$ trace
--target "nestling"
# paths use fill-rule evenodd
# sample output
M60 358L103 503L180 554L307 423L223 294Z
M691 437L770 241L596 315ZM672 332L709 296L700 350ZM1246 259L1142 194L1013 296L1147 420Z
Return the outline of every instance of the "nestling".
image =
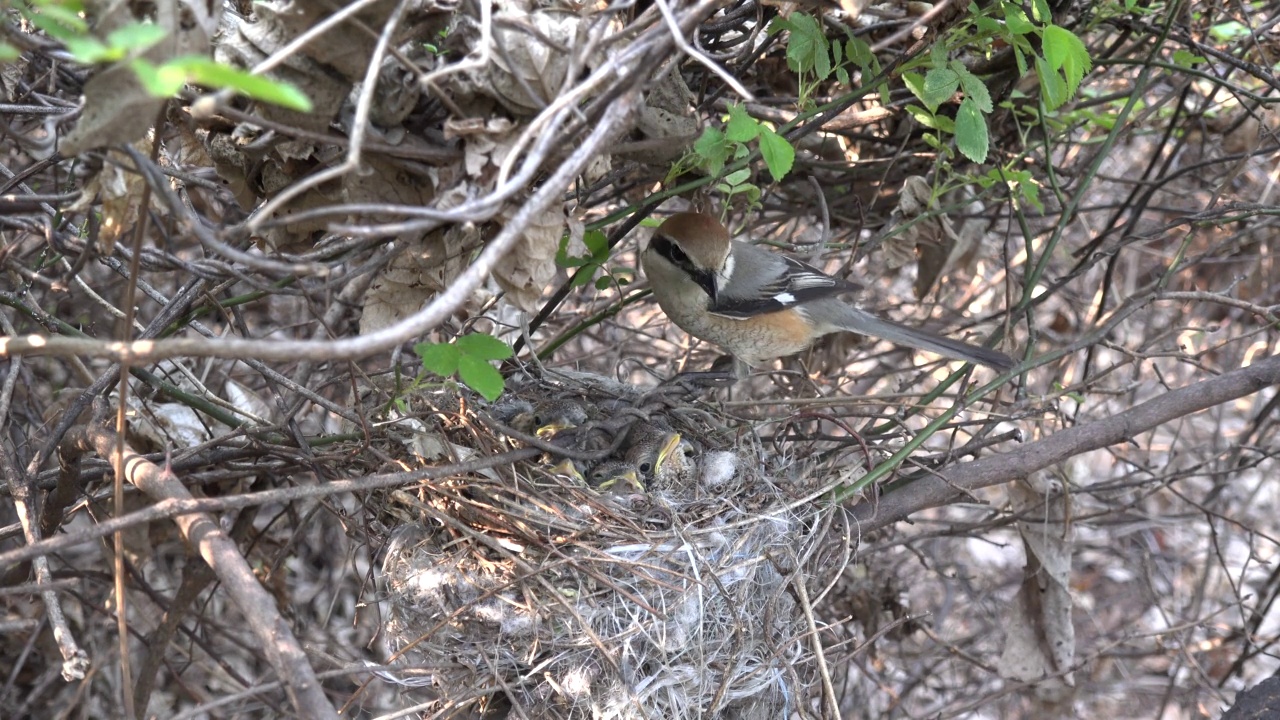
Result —
M709 215L687 212L675 214L660 225L640 258L657 302L669 318L689 334L717 345L750 366L802 351L824 335L846 330L952 358L980 364L1002 371L1014 367L1015 361L1006 354L882 319L839 298L861 289L858 285L831 276L804 263L731 238L725 226Z

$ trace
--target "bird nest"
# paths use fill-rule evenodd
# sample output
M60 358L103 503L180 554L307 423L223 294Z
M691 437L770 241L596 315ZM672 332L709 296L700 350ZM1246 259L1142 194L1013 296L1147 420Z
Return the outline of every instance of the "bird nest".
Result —
M719 427L705 408L661 394L639 395L627 385L530 381L492 407L446 391L417 399L428 405L444 443L464 460L534 446L531 460L432 482L413 495L398 491L387 508L410 519L393 532L384 563L387 643L395 662L422 675L439 709L510 706L516 717L682 718L687 717L787 718L811 699L817 680L808 600L811 589L835 572L829 552L847 553L847 542L823 543L843 516L819 499L827 488L801 488L795 462L766 459L752 433ZM658 486L671 457L639 473L644 485L626 489L593 487L593 465L644 463L646 428L662 428L665 448L684 447L678 479ZM564 462L569 453L581 475ZM559 421L572 415L575 428Z

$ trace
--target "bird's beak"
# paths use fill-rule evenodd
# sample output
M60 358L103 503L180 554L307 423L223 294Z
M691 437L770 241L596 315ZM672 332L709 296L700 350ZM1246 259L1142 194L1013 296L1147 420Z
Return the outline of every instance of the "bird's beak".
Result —
M564 421L557 421L537 428L535 432L536 436L544 440L549 440L555 436L558 432L572 427L571 423Z
M655 476L670 455L678 447L682 440L680 433L672 433L666 440L659 452L653 468Z
M551 473L567 477L579 483L586 484L585 478L577 468L572 459L566 458L550 468Z
M632 488L638 492L644 492L644 487L637 474L633 468L608 479L599 486L599 490L609 490L615 488L620 482L624 485Z

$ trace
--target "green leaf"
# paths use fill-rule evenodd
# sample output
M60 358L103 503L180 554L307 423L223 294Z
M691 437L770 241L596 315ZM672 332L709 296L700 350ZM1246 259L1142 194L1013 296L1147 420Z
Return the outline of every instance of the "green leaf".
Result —
M986 161L989 149L989 136L985 118L973 98L966 97L961 103L955 121L957 149L966 157L976 163L982 163Z
M64 42L70 38L85 36L88 32L88 27L84 19L80 17L78 11L71 7L52 3L38 5L38 12L27 11L22 14L36 27L42 30L51 37Z
M1010 32L1016 35L1023 35L1028 34L1034 31L1035 27L1028 19L1024 11L1016 5L1007 2L1003 4L1005 16L1005 22Z
M717 128L708 126L693 146L693 150L709 173L714 176L721 172L729 156L730 146L722 131Z
M988 89L983 81L957 61L953 61L952 67L967 98L972 99L983 113L991 113L994 109L992 100Z
M420 343L414 346L415 351L421 359L424 369L443 378L451 377L458 369L462 353L455 345L436 343Z
M925 84L924 77L918 73L910 72L904 72L901 76L905 86L919 99L923 102L923 98L925 94Z
M837 67L835 71L837 79L842 85L851 85L851 79L847 70L842 65L841 67Z
M613 278L607 275L605 275L598 278L595 282L595 286L598 291L603 291L609 289L613 283Z
M1045 28L1042 36L1044 57L1051 69L1055 71L1062 69L1067 83L1067 98L1074 96L1084 75L1091 67L1091 59L1083 42L1071 31L1056 25L1050 25Z
M959 86L959 78L953 70L943 67L936 67L929 70L924 79L923 94L919 99L934 113L942 103L950 100Z
M235 90L251 98L301 112L311 112L312 104L305 94L290 84L269 79L265 77L252 75L232 67L218 63L207 57L191 55L174 59L166 63L164 67L176 67L185 71L190 82L214 88Z
M820 23L813 17L807 14L797 12L785 19L776 19L771 25L771 33L774 28L789 30L790 34L787 46L788 67L798 73L812 72L819 80L827 78L831 71L831 63L824 34Z
M77 37L69 37L63 40L68 50L79 64L94 64L119 59L124 53L114 52L104 44L91 36L86 35Z
M923 107L914 104L906 106L905 110L922 126L932 129L938 129L935 114L931 113Z
M512 350L508 344L490 335L482 333L472 333L458 338L454 343L463 354L485 360L504 360L512 357Z
M575 274L572 280L571 288L577 288L582 287L590 283L595 276L598 270L602 267L600 263L594 260L586 260Z
M727 185L732 186L739 185L747 181L750 177L751 172L750 168L744 168L724 176L724 181Z
M768 127L762 126L759 141L762 156L775 182L780 182L791 170L794 163L795 151L790 142Z
M21 55L19 49L5 42L0 42L0 62L5 61L10 61L18 59Z
M502 375L486 361L471 355L464 355L459 359L458 370L458 375L461 381L491 402L500 396L504 388L504 381Z
M141 58L136 58L130 61L130 66L134 71L145 89L153 96L165 98L173 96L182 89L186 81L186 74L179 69L166 66L159 67Z
M1042 97L1046 108L1051 111L1061 107L1070 97L1066 82L1059 73L1051 69L1043 59L1037 57L1035 61L1037 72L1040 82Z
M585 232L583 236L583 242L591 254L592 259L602 260L607 259L609 250L607 237L601 230L591 230Z
M1207 62L1205 58L1184 49L1179 49L1174 52L1172 57L1175 64L1184 67L1190 67L1196 64Z
M864 69L871 69L876 62L875 56L871 51L870 44L859 38L855 37L847 40L845 44L845 55L856 65Z
M1051 9L1048 4L1047 0L1032 0L1032 19L1038 22L1047 24L1052 22L1053 18Z
M760 130L760 124L756 119L750 116L742 105L736 103L728 108L729 118L726 128L725 135L730 142L747 142L758 137Z
M164 29L157 25L149 23L132 22L109 33L106 39L108 44L114 49L130 52L141 52L151 47L165 38L168 34Z

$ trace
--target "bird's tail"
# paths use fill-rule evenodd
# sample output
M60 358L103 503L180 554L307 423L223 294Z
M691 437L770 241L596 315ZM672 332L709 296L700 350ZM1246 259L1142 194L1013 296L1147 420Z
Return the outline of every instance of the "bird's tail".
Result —
M1011 369L1016 363L1010 356L998 351L970 344L884 319L845 303L840 303L841 307L832 324L841 329L887 340L898 345L902 345L952 358L983 365L1001 371Z

